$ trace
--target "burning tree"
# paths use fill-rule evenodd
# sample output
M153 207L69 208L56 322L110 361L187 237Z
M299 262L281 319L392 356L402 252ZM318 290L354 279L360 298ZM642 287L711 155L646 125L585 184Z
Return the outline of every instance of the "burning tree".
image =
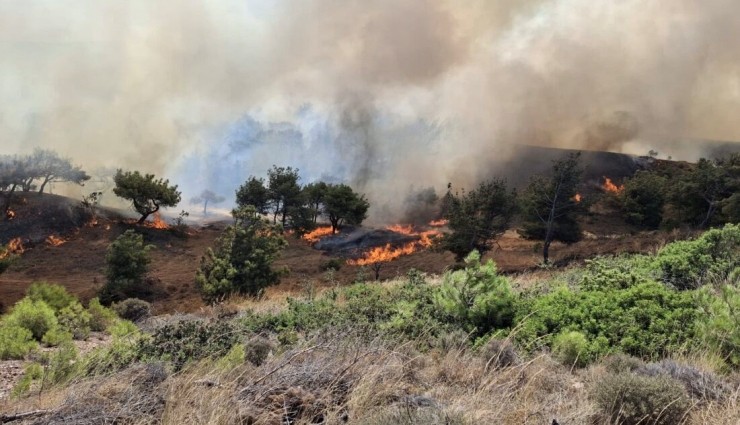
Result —
M226 199L222 196L220 196L210 190L203 190L200 195L191 199L191 204L198 204L203 203L203 215L206 216L207 214L207 208L209 203L216 204L224 201Z
M455 254L458 261L462 261L470 252L476 250L480 253L490 251L496 239L508 229L517 209L516 192L508 189L505 180L494 179L480 184L477 189L460 195L451 193L448 186L448 193L445 197L445 217L448 221L447 224L451 232L443 236L441 240L441 247Z
M177 185L169 186L169 180L156 179L153 174L142 175L138 171L130 172L132 171L123 172L120 168L114 177L114 181L116 186L112 191L118 196L131 201L135 210L142 215L138 222L140 224L144 223L148 216L159 211L161 207L174 207L181 201L181 194L177 189Z
M255 295L265 287L278 283L280 274L270 267L287 243L281 234L281 228L260 217L256 209L252 205L232 211L236 223L226 228L213 249L208 249L196 274L196 283L204 300L213 303L233 294L244 294Z
M580 152L568 155L565 159L554 162L552 175L550 177L540 176L533 177L523 196L523 206L524 220L522 233L527 238L543 240L543 260L546 265L549 261L549 249L552 242L556 240L566 243L572 243L580 240L581 232L576 217L584 211L583 203L576 200L577 190L581 180L582 170L580 166Z
M369 204L363 195L359 195L352 190L352 188L344 184L339 184L335 185L328 185L324 200L324 213L330 221L332 228L332 233L334 233L345 223L355 225L361 224L367 216L367 211L369 208Z

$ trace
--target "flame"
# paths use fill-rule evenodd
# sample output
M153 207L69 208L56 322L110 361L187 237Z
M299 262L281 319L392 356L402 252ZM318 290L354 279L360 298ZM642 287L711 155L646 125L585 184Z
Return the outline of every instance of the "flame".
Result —
M409 225L394 225L386 227L386 229L394 232L412 236L418 236L419 240L410 242L398 247L392 247L390 243L380 247L376 247L365 253L361 258L354 260L348 260L346 264L361 266L393 261L401 256L413 254L418 251L432 246L436 237L440 235L440 232L436 230L431 230L420 232L414 231L413 227Z
M332 234L332 226L322 226L302 236L303 239L311 244L317 243L321 238Z
M155 212L154 214L153 212L153 221L148 224L148 228L149 227L157 229L168 229L169 227L166 223L162 218L160 213L159 212Z
M580 203L582 200L582 195L580 193L576 193L573 197L572 200L577 203Z
M8 210L6 213L6 217L9 221L14 219L16 215L16 213L12 210Z
M4 250L0 249L0 259L6 258L13 254L22 254L25 250L21 238L17 238L10 240Z
M609 193L613 193L617 194L622 192L624 189L624 185L622 185L618 186L613 183L611 179L605 176L604 177L605 181L602 187L603 190Z
M434 220L429 223L429 226L434 227L441 227L446 226L449 222L449 220L444 219L440 219L438 220Z
M65 243L67 241L63 239L53 235L49 235L46 239L45 242L50 245L53 246L59 246Z

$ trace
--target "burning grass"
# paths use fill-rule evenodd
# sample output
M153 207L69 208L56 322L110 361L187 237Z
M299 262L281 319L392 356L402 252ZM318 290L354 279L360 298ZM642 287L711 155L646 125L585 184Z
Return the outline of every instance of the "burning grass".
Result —
M21 238L15 238L11 239L4 249L5 250L0 250L0 260L7 258L13 255L19 255L24 253L25 249Z
M359 258L347 261L348 265L363 266L389 262L403 256L410 255L421 250L429 248L433 245L435 239L442 234L436 230L430 230L419 232L415 230L413 226L409 225L394 225L386 227L387 230L409 236L418 237L418 240L406 243L399 246L394 246L390 243L377 247L373 248L366 252Z
M612 180L608 177L604 176L604 182L601 187L606 193L619 194L624 190L624 185L618 185L614 184Z
M46 238L45 243L47 244L54 247L60 246L67 242L66 240L61 238L54 235L50 235Z
M328 236L333 234L332 227L330 226L321 226L311 232L307 233L308 234L303 235L302 239L306 241L310 244L314 244L321 240L321 238Z

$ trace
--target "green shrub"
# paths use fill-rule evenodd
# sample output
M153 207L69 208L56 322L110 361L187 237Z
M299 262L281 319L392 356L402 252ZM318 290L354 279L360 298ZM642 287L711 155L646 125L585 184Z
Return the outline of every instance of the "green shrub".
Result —
M608 374L594 383L590 394L605 416L609 418L608 423L617 423L627 425L647 424L664 425L672 425L680 423L690 408L690 403L682 385L671 378L642 376L628 373L621 374Z
M151 304L142 300L134 298L130 298L114 304L111 307L116 314L123 319L133 322L137 322L145 319L151 317Z
M34 282L27 290L27 297L33 301L43 301L56 312L57 312L77 301L76 297L68 293L65 287L61 285L44 282Z
M31 351L38 347L37 342L33 340L33 335L31 331L23 327L3 321L0 324L0 360L21 359Z
M43 377L43 369L41 365L37 363L29 363L24 369L24 373L20 380L16 384L13 388L11 394L13 398L18 398L30 391L33 382Z
M71 341L65 341L52 353L48 360L47 381L53 385L63 384L75 376L81 371L79 358L77 349Z
M90 300L87 311L90 315L90 325L91 331L99 332L104 331L112 324L113 324L118 317L114 311L102 305L97 297Z
M90 324L92 316L80 303L76 301L60 310L57 315L61 328L71 333L74 339L82 340L87 338L90 334L91 328Z
M579 284L579 288L587 291L617 289L625 289L635 285L659 279L660 273L653 263L653 259L647 256L637 255L624 255L615 257L597 257L587 261Z
M111 343L95 350L84 358L81 368L87 375L107 374L115 372L124 368L132 364L139 356L138 348L140 344L141 335L138 328L132 323L128 321L119 319L113 322L105 331L113 336Z
M34 301L29 298L24 298L15 305L10 313L5 319L9 324L13 324L30 330L34 338L38 341L49 331L58 326L58 322L54 310L43 301Z
M697 294L699 309L699 318L697 322L697 334L708 348L722 356L729 366L740 369L740 288L733 285L724 285L719 288L703 288Z
M740 266L740 225L727 224L723 229L711 229L695 240L681 241L675 242L665 246L658 254L656 258L657 265L662 271L662 280L678 289L695 289L706 283L708 279L723 279Z
M73 334L68 331L63 329L60 327L55 327L47 332L42 338L42 342L48 346L53 347L58 346L64 342L73 340Z
M552 351L555 357L562 363L569 366L577 366L581 367L589 363L590 359L589 347L589 343L585 335L576 331L570 331L561 333L554 338L553 343Z
M115 301L119 301L130 297L143 282L151 260L149 253L153 246L144 244L143 236L132 230L127 230L116 239L108 248L106 256L106 283L100 291L100 301L107 305Z
M575 291L563 288L548 294L531 298L521 305L517 317L517 340L531 348L551 345L553 336L565 331L577 331L583 333L589 342L588 351L593 358L608 354L613 351L619 351L640 357L657 357L693 342L695 321L697 314L693 293L673 291L656 282L646 282L622 290L584 291Z
M234 326L227 322L180 321L176 323L165 325L155 330L150 339L141 340L137 348L140 357L146 359L155 359L172 362L175 370L179 370L188 362L209 357L222 357L239 341L239 337Z
M465 260L466 265L465 269L445 274L443 283L436 294L435 301L440 311L450 320L459 324L465 329L482 336L492 330L507 328L513 323L515 312L515 297L511 289L507 278L498 274L494 263L490 260L484 265L480 265L480 254L474 250Z

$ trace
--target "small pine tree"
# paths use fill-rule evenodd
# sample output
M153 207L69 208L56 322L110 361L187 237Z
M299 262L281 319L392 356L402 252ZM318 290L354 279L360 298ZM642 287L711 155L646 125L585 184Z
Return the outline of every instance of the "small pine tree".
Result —
M114 301L119 301L134 296L131 291L143 282L151 261L149 253L153 246L144 244L143 236L132 230L128 230L121 235L109 246L106 258L107 267L106 272L107 281L100 294L101 303L108 304Z
M139 223L143 223L149 215L159 211L161 207L172 207L177 206L181 199L181 194L177 189L177 185L169 186L169 180L156 179L153 174L142 175L138 171L130 172L131 171L124 172L119 169L114 177L114 181L116 186L112 191L118 196L131 201L135 210L141 215Z
M280 274L272 268L272 264L287 243L281 234L282 228L260 217L254 207L250 206L233 211L235 224L227 227L222 235L216 242L215 248L207 251L196 274L196 283L204 300L211 303L233 294L242 294L255 295L265 287L278 283Z

